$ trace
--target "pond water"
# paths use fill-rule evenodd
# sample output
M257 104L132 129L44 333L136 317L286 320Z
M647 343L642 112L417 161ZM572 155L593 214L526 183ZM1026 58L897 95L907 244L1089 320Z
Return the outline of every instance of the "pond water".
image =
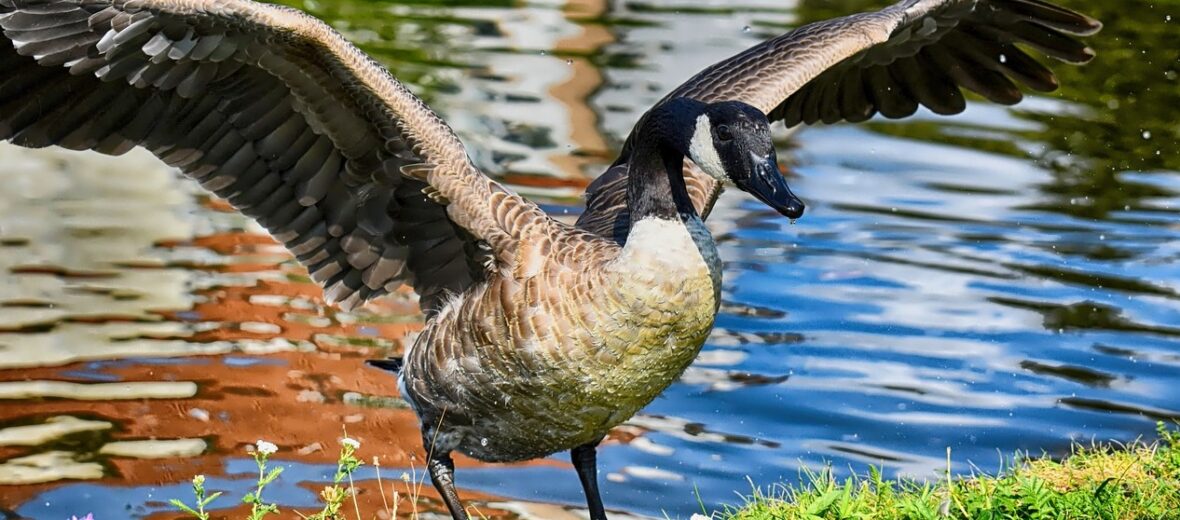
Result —
M726 262L723 309L703 353L678 384L615 433L599 452L605 500L610 510L642 517L677 518L737 501L754 484L799 480L799 468L830 465L841 475L879 464L889 476L936 477L950 447L954 472L993 471L1016 450L1065 454L1071 443L1150 436L1156 420L1180 419L1180 47L1180 2L1071 0L1063 3L1102 19L1107 27L1092 43L1100 57L1084 68L1057 66L1064 88L1008 109L977 101L954 119L923 112L907 120L808 128L779 140L795 189L809 204L809 213L794 226L745 195L728 192L710 221ZM255 479L246 447L261 438L280 445L275 461L286 470L266 495L285 508L314 511L318 491L331 477L340 436L357 437L366 463L377 456L386 488L400 491L399 515L412 509L401 474L421 478L422 454L414 417L396 398L392 378L363 366L363 360L399 351L421 325L412 296L400 294L353 314L325 308L302 270L256 226L142 153L112 158L2 146L0 154L0 380L0 518L62 518L94 512L98 519L171 517L168 498L189 498L188 481L197 473L208 475L210 489L228 492L214 507L233 508ZM480 166L560 215L576 216L583 186L608 163L641 111L700 68L803 21L853 12L881 2L800 0L682 1L547 0L532 2L308 0L295 4L327 20L417 91L457 129ZM560 455L524 465L486 465L460 458L457 483L481 512L511 518L567 518L584 503L574 472ZM371 463L357 475L364 518L387 515ZM438 500L427 482L416 507L438 512Z

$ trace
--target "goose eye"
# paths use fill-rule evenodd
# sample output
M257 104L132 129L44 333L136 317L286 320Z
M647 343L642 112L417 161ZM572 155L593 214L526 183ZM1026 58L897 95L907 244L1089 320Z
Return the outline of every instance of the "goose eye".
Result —
M726 125L721 125L716 128L717 137L720 141L725 142L731 141L733 139L733 135L731 129Z

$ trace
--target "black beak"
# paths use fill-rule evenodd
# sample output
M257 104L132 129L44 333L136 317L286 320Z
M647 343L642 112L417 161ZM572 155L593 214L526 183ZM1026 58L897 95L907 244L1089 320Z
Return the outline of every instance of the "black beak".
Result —
M779 171L775 154L771 153L767 156L759 158L753 157L754 162L751 175L747 179L733 181L739 188L751 194L783 215L794 220L801 217L804 212L805 206L803 202L793 194L784 177Z

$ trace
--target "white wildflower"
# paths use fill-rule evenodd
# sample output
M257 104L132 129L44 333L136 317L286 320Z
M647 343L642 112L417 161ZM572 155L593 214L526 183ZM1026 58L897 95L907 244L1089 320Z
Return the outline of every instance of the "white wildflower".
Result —
M411 480L411 476L407 472L403 472L401 475L401 480L405 482L409 482Z
M261 439L256 442L256 450L260 453L268 456L278 451L278 447L274 444L270 442Z
M348 446L355 450L360 448L360 442L354 439L347 437L343 437L340 441L341 445Z

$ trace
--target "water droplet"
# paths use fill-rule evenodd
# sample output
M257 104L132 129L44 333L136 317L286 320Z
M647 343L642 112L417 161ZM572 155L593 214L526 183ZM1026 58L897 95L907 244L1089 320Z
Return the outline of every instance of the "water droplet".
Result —
M480 439L480 444L485 447L489 444L489 440L485 437Z
M1165 18L1165 22L1170 22L1172 18L1172 16L1171 15L1166 15Z
M1002 64L1007 62L1007 58L1005 54L1000 54L999 57L999 62L1002 63Z
M747 33L751 32L752 29L751 26L747 25L742 28L743 33Z
M1144 130L1141 135L1143 139L1150 139L1152 135L1150 131L1146 130Z

